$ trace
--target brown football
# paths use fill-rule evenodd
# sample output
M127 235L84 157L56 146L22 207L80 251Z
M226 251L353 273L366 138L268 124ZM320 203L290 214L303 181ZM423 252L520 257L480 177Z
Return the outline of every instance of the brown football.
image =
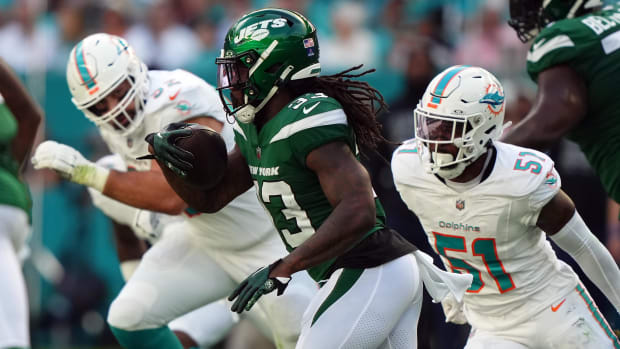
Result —
M194 154L193 169L189 170L184 178L179 177L162 163L159 164L168 180L173 181L183 180L187 183L200 189L208 190L213 188L223 179L227 166L227 151L225 142L219 133L208 127L198 124L189 124L185 126L193 131L189 136L177 139L175 145Z

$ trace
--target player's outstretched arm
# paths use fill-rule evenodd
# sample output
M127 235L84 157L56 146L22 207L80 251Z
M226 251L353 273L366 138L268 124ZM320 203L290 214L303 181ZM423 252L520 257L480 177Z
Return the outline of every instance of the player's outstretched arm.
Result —
M620 312L620 270L610 253L589 229L576 210L572 201L561 189L541 211L538 219L537 226L544 230L558 246L571 255L591 281L602 291L618 312Z
M19 163L21 167L31 151L38 128L43 118L43 112L39 106L28 93L24 86L5 61L0 58L0 93L3 97L7 106L18 122L18 132L11 145L13 156Z
M540 73L538 79L538 91L533 107L523 120L513 127L502 137L501 141L521 146L542 150L551 146L584 119L587 111L587 89L583 80L571 67L560 65L548 69Z
M306 159L306 165L317 174L324 193L334 209L330 215L313 235L282 260L271 272L270 277L287 277L298 271L303 270L340 255L349 249L367 232L373 227L376 217L376 210L370 177L366 170L355 157L348 146L341 142L333 142L322 146L309 153Z

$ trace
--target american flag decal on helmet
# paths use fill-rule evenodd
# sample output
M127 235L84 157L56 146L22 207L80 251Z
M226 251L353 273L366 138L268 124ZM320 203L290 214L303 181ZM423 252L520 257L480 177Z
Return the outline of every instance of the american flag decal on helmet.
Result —
M310 48L315 46L315 44L313 38L305 38L307 39L303 39L303 42L304 48Z

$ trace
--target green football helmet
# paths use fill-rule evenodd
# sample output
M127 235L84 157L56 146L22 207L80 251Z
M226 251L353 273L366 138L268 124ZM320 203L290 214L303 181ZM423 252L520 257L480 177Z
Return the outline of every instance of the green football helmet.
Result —
M286 9L266 8L249 13L237 21L227 33L221 55L216 61L218 68L218 91L227 114L235 116L239 122L251 123L256 114L275 94L280 86L289 81L318 76L321 70L319 60L319 49L315 26L300 14Z
M525 43L534 38L539 32L543 28L552 22L557 21L562 19L578 17L594 10L603 5L602 0L510 0L510 18L508 24L515 29L520 40Z

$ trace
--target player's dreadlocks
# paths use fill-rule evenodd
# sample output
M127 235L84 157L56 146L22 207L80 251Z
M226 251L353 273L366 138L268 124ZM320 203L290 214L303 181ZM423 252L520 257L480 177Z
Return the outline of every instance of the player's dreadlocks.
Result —
M377 115L388 108L381 93L366 82L352 79L360 77L376 71L372 69L355 74L350 72L360 69L363 65L358 65L337 74L290 81L286 86L289 91L297 96L310 92L321 92L335 99L342 105L349 124L355 132L358 145L371 150L376 149L379 144L386 141L381 132L382 125L377 121Z

